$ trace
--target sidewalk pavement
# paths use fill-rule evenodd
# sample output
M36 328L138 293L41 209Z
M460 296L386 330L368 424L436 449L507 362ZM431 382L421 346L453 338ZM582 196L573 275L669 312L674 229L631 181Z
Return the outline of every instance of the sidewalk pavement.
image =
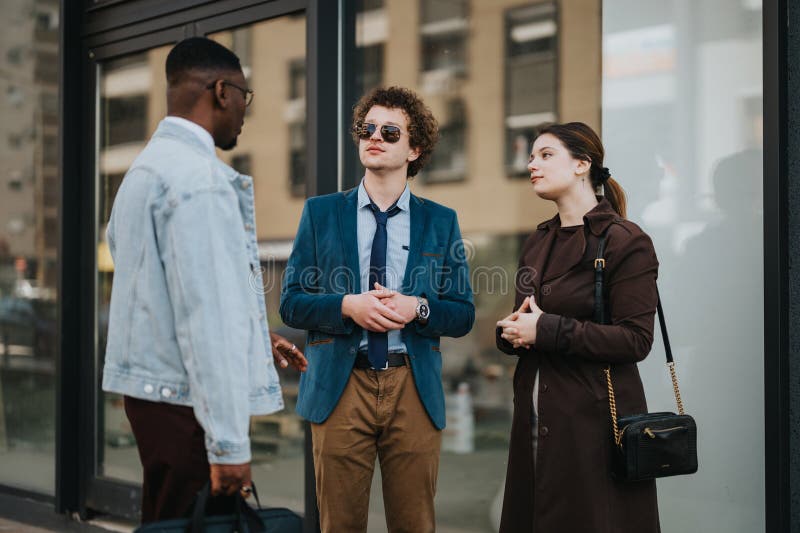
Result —
M0 533L47 533L55 530L48 529L44 529L27 525L22 523L0 518Z

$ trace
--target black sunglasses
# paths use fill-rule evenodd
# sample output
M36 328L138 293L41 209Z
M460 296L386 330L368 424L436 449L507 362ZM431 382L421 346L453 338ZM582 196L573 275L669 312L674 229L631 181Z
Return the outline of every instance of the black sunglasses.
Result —
M250 89L243 88L233 83L226 80L221 80L224 85L227 85L235 88L242 92L245 102L245 106L248 107L252 103L254 95L254 90ZM216 81L215 81L206 86L206 89L214 89L216 85Z
M384 125L380 127L380 133L383 140L389 143L395 143L399 141L401 136L401 131L400 127L392 125ZM360 123L355 126L355 131L358 137L363 140L369 140L378 128L377 124L367 123Z

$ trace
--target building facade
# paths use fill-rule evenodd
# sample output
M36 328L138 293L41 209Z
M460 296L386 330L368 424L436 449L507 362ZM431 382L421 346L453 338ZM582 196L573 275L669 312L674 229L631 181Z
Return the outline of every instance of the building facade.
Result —
M443 340L443 380L447 397L448 426L444 434L436 517L442 531L473 533L498 530L513 398L511 383L515 361L494 347L494 323L511 310L518 253L526 236L555 211L532 193L525 168L536 129L546 122L584 121L601 132L607 151L605 164L629 194L628 216L652 235L660 261L659 281L686 407L699 423L699 473L658 482L663 532L800 532L797 436L800 431L796 325L799 284L790 267L797 243L800 170L791 156L797 146L799 36L800 9L783 0L634 1L630 0L194 0L12 0L0 21L0 234L0 492L43 500L56 512L134 518L138 515L140 471L136 449L119 397L99 390L113 266L103 235L114 197L127 169L166 112L164 60L172 45L187 36L208 35L236 51L255 96L236 150L219 154L233 167L254 177L259 241L270 326L302 345L303 334L283 326L277 311L281 279L305 198L357 186L362 174L349 131L352 106L362 93L378 85L404 85L419 92L440 122L441 139L429 166L410 183L413 193L456 208L466 244L476 302L476 326L466 338ZM305 513L308 532L316 528L308 429L292 410L299 376L289 371L280 374L288 408L282 413L252 419L253 473L264 501ZM640 368L651 410L675 410L659 337ZM375 480L369 520L372 531L385 531L379 480Z

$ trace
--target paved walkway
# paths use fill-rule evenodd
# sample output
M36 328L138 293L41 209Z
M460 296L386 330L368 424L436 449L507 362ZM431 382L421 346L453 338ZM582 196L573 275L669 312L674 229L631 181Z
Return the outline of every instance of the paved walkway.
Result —
M44 529L37 527L28 526L28 525L1 518L0 519L0 533L48 533L55 530L48 529Z

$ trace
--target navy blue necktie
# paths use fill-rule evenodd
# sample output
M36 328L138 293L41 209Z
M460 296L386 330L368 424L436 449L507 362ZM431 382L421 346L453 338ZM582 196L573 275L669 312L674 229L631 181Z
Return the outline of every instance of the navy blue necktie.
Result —
M376 282L386 287L387 219L399 213L401 209L395 204L385 212L381 212L379 208L375 203L371 201L370 206L376 221L376 230L372 244L369 274L369 290L373 290ZM368 333L368 357L373 369L385 369L388 355L388 334L384 332L369 332Z

